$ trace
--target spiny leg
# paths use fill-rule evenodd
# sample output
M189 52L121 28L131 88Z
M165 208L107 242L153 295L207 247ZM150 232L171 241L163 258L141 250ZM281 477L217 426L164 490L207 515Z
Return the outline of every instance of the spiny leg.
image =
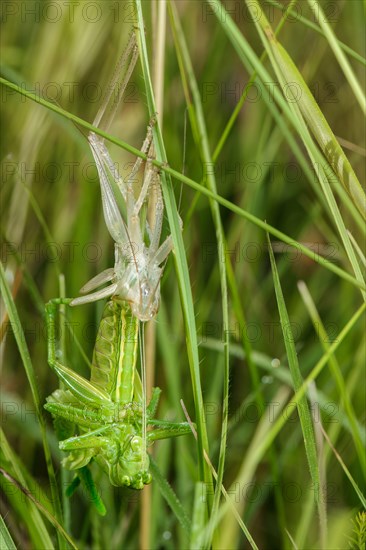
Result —
M135 180L137 173L141 166L144 161L141 157L138 157L135 162L128 178L126 181L126 188L133 190L133 184ZM141 152L147 155L151 145L153 137L152 133L152 129L150 124L147 129L147 133L141 148Z
M102 128L107 131L113 119L116 110L119 104L127 86L136 63L138 56L138 49L137 47L135 33L131 33L130 39L126 48L118 62L108 87L104 98L96 116L93 124ZM118 84L120 80L120 87L118 91L117 98L113 100L112 104L106 116L104 116L108 105L115 90ZM128 64L128 57L132 57L131 58Z
M100 286L104 284L113 280L114 276L114 268L109 268L90 279L79 291L84 294L94 290ZM73 305L73 300L70 304Z
M59 442L59 446L60 450L65 451L78 451L84 449L95 449L106 448L110 445L111 439L107 436L103 436L110 428L110 424L101 428L96 429L81 435L74 436L65 440Z
M151 229L149 251L152 258L158 249L160 241L162 228L164 211L164 205L162 196L160 176L160 171L154 166L152 166L153 174L151 185L152 196L151 198L153 206L153 212L151 212Z
M149 159L148 159L145 167L142 187L139 195L134 206L133 215L139 215L142 206L145 201L149 191L153 178L154 168Z
M89 428L97 429L101 424L112 421L114 416L104 414L98 409L93 410L88 407L84 408L77 407L67 403L52 402L53 394L47 399L47 403L44 407L52 416L61 418L84 428Z
M152 258L152 262L156 265L161 265L167 257L172 250L173 248L173 243L171 235L170 234L160 246L153 257ZM181 230L182 230L183 224L183 223L180 217L179 216L179 221Z
M127 213L127 221L129 234L131 242L138 246L138 250L142 250L143 246L143 236L141 232L141 223L142 221L139 216L142 205L148 191L150 185L151 175L146 179L146 168L145 166L143 185L136 201L135 197L133 184L135 181L137 173L143 161L140 157L136 160L125 186ZM146 154L147 154L151 147L152 141L152 131L149 125L147 134L141 150ZM151 164L148 159L146 162L146 166Z
M151 443L157 440L165 439L175 437L192 433L191 428L188 422L174 423L174 422L154 420L149 420L147 425L156 427L155 429L147 433L147 439L149 443Z

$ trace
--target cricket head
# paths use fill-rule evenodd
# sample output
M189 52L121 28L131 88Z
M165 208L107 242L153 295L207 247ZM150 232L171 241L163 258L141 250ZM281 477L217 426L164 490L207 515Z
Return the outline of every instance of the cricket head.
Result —
M125 425L122 431L114 437L108 449L104 449L96 458L99 463L108 474L111 484L115 486L126 486L134 489L141 490L145 485L150 483L152 479L149 469L149 457L146 451L146 446L144 443L143 438L135 433L129 433L131 430L131 425Z
M142 321L147 321L153 319L158 312L160 299L160 276L153 278L150 276L143 276L139 278L138 292L139 294L139 301L131 303L131 307L132 313Z
M142 437L136 435L130 439L128 450L124 453L122 462L123 462L124 473L122 477L122 485L139 490L143 489L144 485L151 483L152 477L148 470L149 464L149 457L146 451L146 445L144 445Z

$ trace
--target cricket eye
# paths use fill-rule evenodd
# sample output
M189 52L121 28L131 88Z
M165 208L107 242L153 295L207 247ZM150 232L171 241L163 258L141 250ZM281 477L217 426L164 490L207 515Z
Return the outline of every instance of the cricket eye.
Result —
M127 487L131 485L131 479L128 475L124 475L121 480L121 485L126 486L127 486Z

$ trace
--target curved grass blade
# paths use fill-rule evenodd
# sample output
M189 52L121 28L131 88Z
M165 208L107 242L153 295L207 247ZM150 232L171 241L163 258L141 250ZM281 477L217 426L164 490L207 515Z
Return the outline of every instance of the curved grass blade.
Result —
M352 246L341 214L330 185L332 175L327 173L327 168L319 154L317 149L311 138L305 123L309 126L333 169L346 188L362 215L366 218L366 197L348 161L301 75L289 55L277 40L269 23L258 5L259 18L255 16L255 23L263 43L267 50L272 64L280 84L285 91L286 87L296 87L296 93L290 92L289 108L292 112L295 122L295 129L301 137L309 155L328 206L340 234L344 247L356 277L361 282L365 282ZM352 184L348 189L343 178L344 173ZM256 14L251 3L252 17Z
M35 547L42 546L53 548L52 540L41 515L36 505L31 504L28 506L24 506L24 499L19 491L8 494L8 488L6 484L2 485L2 490L22 518L26 521L30 539ZM21 463L13 451L2 429L0 428L1 451L0 454L0 467L6 474L11 476L11 479L4 477L12 488L14 486L13 479L18 480L22 487L27 490L31 487L38 487L36 482L33 483L33 479L26 480L26 473Z
M191 530L190 539L190 550L197 550L203 548L203 534L205 529L206 517L206 486L201 482L197 482L195 488Z
M287 6L275 0L266 0L268 4L269 4L285 12L287 16L292 15L296 20L301 22L304 25L320 34L325 37L326 36L324 30L319 26L309 19L302 15L300 10L293 9L293 7L289 5ZM351 48L348 45L336 38L340 48L360 63L366 66L366 59Z
M347 272L308 248L276 228L217 194L212 192L204 186L170 167L164 160L158 159L152 159L151 163L160 168L162 172L178 180L207 197L215 200L224 207L254 224L295 249L301 252L306 256L349 282L359 288L366 290L366 285L360 282ZM139 150L125 142L110 135L82 119L39 97L35 94L27 91L20 87L0 77L0 82L24 96L32 100L90 130L134 155L146 160L147 156ZM169 210L170 208L172 199L169 192ZM176 254L176 260L180 262L180 256ZM163 193L165 193L165 184L163 187ZM168 214L168 203L166 203ZM177 224L179 227L179 222L177 218Z
M364 509L366 509L366 499L362 492L358 486L349 470L340 455L334 447L328 435L325 430L321 427L324 436L336 457L344 472L347 477L352 485Z
M169 6L174 38L182 80L184 85L187 106L196 144L200 153L201 160L205 168L205 175L206 185L213 193L217 193L216 179L213 169L213 162L208 139L208 135L201 98L186 42L175 5L169 1ZM224 330L224 360L222 410L223 410L222 418L219 461L217 472L217 481L214 495L211 518L215 516L218 510L221 494L221 488L224 474L227 438L227 433L229 402L229 330ZM224 229L222 224L219 206L214 200L210 198L211 213L216 234L219 263L219 270L222 301L222 319L224 327L229 327L229 321L226 265ZM211 542L211 534L208 541Z
M349 238L328 180L331 176L326 173L327 164L313 142L303 119L304 117L309 127L312 123L320 125L320 134L331 134L330 128L297 69L285 51L277 41L269 24L256 0L248 5L262 40L268 52L278 78L282 86L290 84L296 85L296 89L302 91L300 98L292 98L289 102L274 88L274 97L297 132L302 138L315 170L330 212L333 216L343 242L345 250L355 273L356 278L363 287L364 281L356 256L350 243ZM208 0L212 7L216 7L215 14L219 19L238 52L254 66L263 82L270 80L268 73L259 62L257 57L238 28L221 5L219 10L212 0ZM343 178L339 172L342 164L346 172L354 173L337 141L338 150L336 157L331 153L329 160L338 177ZM355 181L353 201L364 217L366 215L366 197L355 175L353 174ZM311 98L310 104L318 109L309 122L307 111L310 96ZM285 73L291 65L293 72ZM293 73L300 77L294 80ZM332 160L337 159L336 166ZM347 162L351 172L346 167ZM327 151L323 152L327 157ZM317 119L318 110L320 114Z
M303 378L300 369L289 317L286 306L277 269L270 240L267 235L272 272L280 320L286 351L294 389L296 392L303 386ZM298 402L297 406L304 442L308 463L313 484L316 502L319 503L320 499L320 490L319 471L316 446L312 420L307 400L304 395Z
M225 499L225 503L221 505L219 512L213 519L214 523L214 527L218 524L224 511L229 507L233 515L233 519L240 527L250 545L253 550L259 550L252 536L237 510L235 504L223 485L221 485L221 492ZM181 405L188 422L190 425L191 430L195 438L197 439L197 432L189 416L183 401L181 399ZM205 460L212 473L214 479L217 480L217 474L209 457L205 451ZM202 538L207 535L210 530L211 532L211 526L206 527L206 533L202 534ZM225 544L227 544L226 530L225 532Z
M2 516L0 516L0 548L6 550L16 550L16 546L10 534Z
M366 114L366 105L365 96L357 79L345 55L341 49L334 33L328 22L324 12L321 6L317 0L308 0L308 4L309 4L334 54L337 59L340 66L364 114Z
M191 522L186 512L171 486L166 479L162 476L158 467L154 459L150 456L150 467L153 477L157 484L164 498L173 512L175 516L182 526L187 535L190 533L191 527Z
M57 532L70 546L76 550L78 550L77 547L69 535L65 531L62 526L46 508L33 496L32 492L27 489L21 485L18 481L9 474L2 468L0 468L0 473L10 482L15 486L30 500L35 504L38 509L48 520L55 528ZM53 548L52 544L49 548Z
M315 100L302 76L289 55L277 39L257 0L250 0L247 4L256 24L257 28L261 30L261 37L264 45L269 44L270 50L287 84L295 87L301 94L296 103L309 127L333 170L349 194L362 216L366 220L366 196L347 158L332 131L326 119Z
M208 450L208 441L204 413L203 400L201 386L197 335L192 294L187 261L184 246L176 203L169 171L165 170L162 174L162 188L166 210L174 246L174 255L185 323L185 328L187 336L187 347L195 405L198 437L198 457L200 476L201 480L210 483L212 479L210 470L208 469L204 459L204 449ZM147 101L150 117L155 116L156 108L150 74L146 43L144 32L144 20L140 0L136 0L138 42L140 50L140 57L145 84ZM162 166L166 166L167 160L164 143L158 122L153 128L154 142L157 158Z
M319 360L291 399L291 402L296 406L305 395L311 382L317 378L331 357L339 347L366 310L366 303L363 303L338 334L333 342L328 349ZM258 440L258 444L253 451L253 455L251 458L251 464L258 465L264 454L276 436L289 419L289 415L281 415L271 426L271 428L266 432L265 436Z
M331 373L338 387L341 399L341 403L345 411L349 421L350 429L361 467L366 477L366 460L360 427L357 423L357 418L349 394L349 390L346 386L341 369L336 357L329 358L329 365ZM302 297L322 346L325 351L329 348L329 337L318 312L317 308L305 282L301 281L298 284L298 288Z
M41 404L35 375L29 352L20 320L18 314L6 277L2 262L0 262L0 286L7 311L8 311L9 319L13 327L14 335L29 383L31 390L38 420L41 428L43 446L51 489L55 516L57 523L62 523L62 514L54 468L52 463L51 454L46 434L46 428L44 418L42 414ZM59 531L57 533L60 547L65 549L65 542Z

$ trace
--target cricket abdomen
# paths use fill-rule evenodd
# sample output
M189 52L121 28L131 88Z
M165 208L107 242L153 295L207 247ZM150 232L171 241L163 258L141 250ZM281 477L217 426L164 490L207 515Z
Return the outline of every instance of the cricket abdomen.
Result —
M134 374L136 366L138 337L138 320L132 315L129 304L112 299L106 305L103 312L98 331L93 356L91 374L91 382L108 393L113 401L123 404L133 401L134 381Z

